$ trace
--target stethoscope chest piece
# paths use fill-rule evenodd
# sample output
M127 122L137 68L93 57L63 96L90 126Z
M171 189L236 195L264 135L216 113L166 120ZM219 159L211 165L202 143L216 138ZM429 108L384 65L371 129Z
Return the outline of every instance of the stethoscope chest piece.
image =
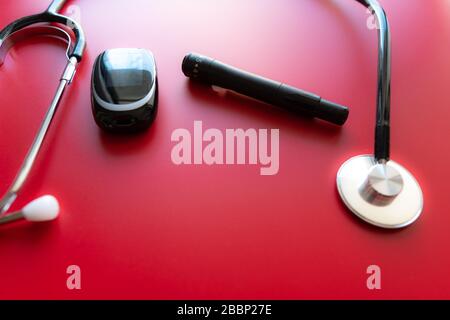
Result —
M400 228L408 226L416 220L421 214L423 207L423 198L422 191L418 183L409 171L397 163L391 160L384 162L377 162L372 155L362 155L350 159L343 164L339 170L337 176L337 186L339 193L345 204L353 213L370 224L385 228Z

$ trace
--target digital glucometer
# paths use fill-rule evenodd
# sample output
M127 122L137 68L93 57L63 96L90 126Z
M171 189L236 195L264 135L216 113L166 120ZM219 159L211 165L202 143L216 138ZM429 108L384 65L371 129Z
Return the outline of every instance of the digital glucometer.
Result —
M96 123L103 129L114 132L131 132L144 130L150 126L156 116L158 92L156 64L153 54L146 49L126 48L108 50L99 55L94 64L91 84L92 110Z

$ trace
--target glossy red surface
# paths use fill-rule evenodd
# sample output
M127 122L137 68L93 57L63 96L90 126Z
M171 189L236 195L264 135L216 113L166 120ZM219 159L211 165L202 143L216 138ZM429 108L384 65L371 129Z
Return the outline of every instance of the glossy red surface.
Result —
M74 0L68 3L79 7L88 42L85 59L65 97L32 174L14 207L18 208L34 197L48 193L57 195L62 207L61 217L52 224L18 223L0 227L0 298L115 299L206 299L210 298L257 299L332 299L450 298L450 203L448 199L450 111L450 2L446 0L382 0L392 28L393 53L392 88L392 158L413 172L423 188L425 203L423 215L413 226L399 231L383 231L360 222L341 204L334 180L339 166L351 156L372 152L376 86L377 33L366 28L367 11L353 0L248 0L166 0L162 1ZM0 69L0 192L5 192L25 154L51 98L65 62L62 48L52 40L33 39L16 46ZM90 74L95 57L105 49L117 47L146 47L154 52L159 67L160 105L156 122L147 133L133 138L104 135L96 125L90 111ZM350 119L343 128L292 117L284 112L236 96L221 97L202 86L190 84L181 72L182 57L192 50L251 71L300 87L351 107ZM192 129L194 120L202 120L205 128L280 128L280 172L274 176L259 176L259 166L177 166L171 163L171 132L178 128ZM47 8L49 0L0 1L0 25ZM82 271L82 291L71 291L66 288L66 266L78 264ZM366 268L373 263L382 268L382 290L371 291L366 288Z

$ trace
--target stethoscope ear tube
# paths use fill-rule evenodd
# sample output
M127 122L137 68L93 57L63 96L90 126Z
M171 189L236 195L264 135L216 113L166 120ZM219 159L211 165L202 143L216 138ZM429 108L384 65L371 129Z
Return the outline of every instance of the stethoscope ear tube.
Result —
M53 13L55 14L61 10L64 5L66 1L67 0L53 0L52 2L47 9L47 12Z
M78 62L81 61L86 45L85 35L82 28L77 22L70 18L59 14L54 10L62 8L65 1L59 0L53 2L47 10L42 13L21 18L11 23L0 32L0 44L11 34L29 26L40 23L59 23L64 25L72 30L75 36L73 48L69 51L69 58L74 57L76 58Z
M0 31L0 46L6 45L5 40L10 36L23 29L39 23L57 23L63 24L73 30L75 37L75 43L72 49L69 42L68 61L59 82L56 92L32 144L20 168L7 193L0 201L0 224L11 222L19 219L24 218L30 221L47 221L55 219L59 212L59 206L57 200L52 196L47 196L39 198L27 205L20 211L7 214L7 212L14 201L26 180L31 170L42 145L56 111L66 88L71 82L75 73L76 65L81 59L86 45L83 31L80 25L75 21L68 17L58 14L57 11L61 9L65 1L58 0L53 2L45 12L38 14L29 16L16 20ZM61 28L57 28L64 34L65 32Z
M47 8L46 12L52 16L58 17L62 21L59 23L62 23L69 27L73 32L75 36L74 46L72 52L69 53L69 58L76 57L78 62L80 62L82 58L86 45L86 41L85 36L83 30L79 24L79 23L69 17L58 14L61 10L67 0L53 0L49 7Z
M385 162L390 160L390 115L391 93L391 35L388 20L384 10L376 0L356 0L371 10L376 18L377 22L379 43L378 50L378 82L377 97L376 120L375 134L374 157L378 162Z

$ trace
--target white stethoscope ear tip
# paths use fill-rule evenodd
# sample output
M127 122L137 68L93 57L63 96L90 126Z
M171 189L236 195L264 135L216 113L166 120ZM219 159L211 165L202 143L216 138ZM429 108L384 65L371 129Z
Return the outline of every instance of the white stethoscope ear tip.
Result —
M54 196L49 195L45 195L34 200L25 206L21 211L25 219L32 222L40 222L49 221L53 220L57 218L59 214L60 208L58 201Z

